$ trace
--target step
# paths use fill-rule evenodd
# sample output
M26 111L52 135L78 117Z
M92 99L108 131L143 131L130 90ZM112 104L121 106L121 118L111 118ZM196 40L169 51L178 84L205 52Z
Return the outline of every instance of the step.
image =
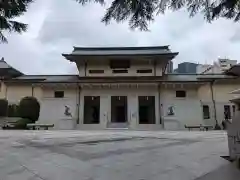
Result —
M107 126L108 130L109 128L118 129L128 129L128 123L108 123Z

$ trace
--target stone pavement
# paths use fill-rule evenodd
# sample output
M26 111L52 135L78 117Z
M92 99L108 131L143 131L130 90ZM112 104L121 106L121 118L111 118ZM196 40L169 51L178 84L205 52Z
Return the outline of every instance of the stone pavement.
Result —
M212 175L211 179L222 172L221 168L230 169L225 174L229 173L233 176L239 177L238 170L233 173L229 172L233 166L219 156L228 156L227 141L227 137L225 132L221 131L198 132L154 131L126 131L112 130L110 131L0 131L0 180L85 180L184 180L194 180L192 179L206 180L207 176Z

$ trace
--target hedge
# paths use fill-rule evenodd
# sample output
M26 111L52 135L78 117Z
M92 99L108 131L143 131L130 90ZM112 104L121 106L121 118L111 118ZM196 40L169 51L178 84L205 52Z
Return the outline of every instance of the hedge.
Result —
M0 99L0 117L6 117L7 115L8 105L8 101L5 99Z

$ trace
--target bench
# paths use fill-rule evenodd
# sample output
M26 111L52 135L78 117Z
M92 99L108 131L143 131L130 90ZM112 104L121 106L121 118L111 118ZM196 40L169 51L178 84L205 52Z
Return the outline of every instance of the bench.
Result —
M1 128L2 126L2 129L9 128L14 128L14 127L17 122L11 121L13 122L6 121L2 124Z
M47 130L50 128L54 127L54 124L37 124L31 123L33 124L27 124L27 127L32 130L38 130L42 129Z
M201 131L206 131L204 130L208 131L209 129L213 129L213 126L207 125L190 125L192 126L185 125L185 129L186 128L190 131L193 129L199 129Z

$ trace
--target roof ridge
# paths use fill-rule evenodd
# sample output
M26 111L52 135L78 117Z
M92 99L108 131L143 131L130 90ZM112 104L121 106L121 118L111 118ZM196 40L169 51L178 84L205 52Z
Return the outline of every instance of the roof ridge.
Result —
M74 50L141 50L146 49L144 50L151 49L168 49L169 47L169 45L165 45L163 46L117 46L113 47L109 46L108 48L108 46L102 47L81 47L73 46Z
M22 76L78 76L78 74L25 74Z

